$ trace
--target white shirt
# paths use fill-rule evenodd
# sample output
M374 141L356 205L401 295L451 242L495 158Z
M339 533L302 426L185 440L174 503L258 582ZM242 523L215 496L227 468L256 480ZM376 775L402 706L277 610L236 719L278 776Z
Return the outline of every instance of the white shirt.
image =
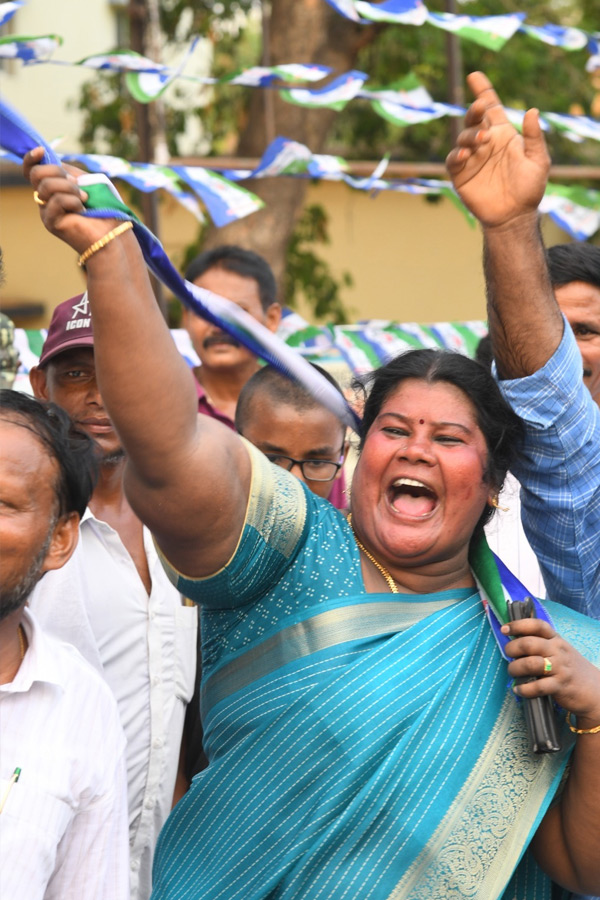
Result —
M182 603L182 598L164 574L149 531L144 527L143 536L152 585L149 597L134 563L116 531L87 510L82 520L79 543L70 561L61 569L44 574L29 602L47 631L73 643L85 657L102 671L115 696L127 742L126 750L130 840L131 891L134 900L146 900L150 896L152 859L158 834L171 809L186 705L193 693L196 657L197 610Z
M4 796L14 770L21 768L20 778L9 790L0 818L0 896L5 900L125 900L129 895L128 836L125 760L125 741L114 698L101 677L83 659L73 647L45 635L30 612L25 609L23 622L28 642L28 649L13 682L0 685L0 799Z
M498 508L491 521L485 528L486 537L490 547L534 597L544 599L547 593L538 562L524 532L521 520L520 487L518 480L509 472L506 477L504 487L498 498L499 507L505 507L505 509Z

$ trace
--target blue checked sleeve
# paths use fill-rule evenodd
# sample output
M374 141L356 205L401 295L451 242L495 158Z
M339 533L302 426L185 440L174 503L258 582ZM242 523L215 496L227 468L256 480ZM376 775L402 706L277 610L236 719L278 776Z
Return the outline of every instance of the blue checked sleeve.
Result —
M600 412L582 381L582 361L571 329L565 321L564 335L559 346L547 364L532 375L521 379L499 381L500 388L512 407L525 421L526 435L521 454L513 470L521 484L522 515L525 532L540 562L549 597L587 615L600 619Z

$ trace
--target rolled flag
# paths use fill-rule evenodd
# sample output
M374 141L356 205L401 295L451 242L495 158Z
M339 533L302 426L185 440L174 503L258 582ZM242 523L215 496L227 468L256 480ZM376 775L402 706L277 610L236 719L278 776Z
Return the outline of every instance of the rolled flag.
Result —
M115 188L104 175L91 174L80 177L80 181L88 195L87 208L83 214L92 217L130 220L148 268L189 308L233 337L249 350L273 365L286 376L300 382L321 403L329 409L351 428L359 430L361 421L336 388L298 353L292 350L280 339L236 304L183 280L166 255L159 241L132 213L124 204ZM0 146L22 157L36 146L44 147L44 162L60 164L53 150L20 114L5 102L0 101Z
M525 13L518 13L496 16L483 16L479 17L446 13L436 13L428 12L427 21L432 25L455 34L462 38L470 40L493 51L499 51L516 32L525 18Z
M110 52L91 55L72 64L93 69L126 72L132 71L143 72L162 72L169 71L168 67L154 61L132 50L122 50L118 49Z

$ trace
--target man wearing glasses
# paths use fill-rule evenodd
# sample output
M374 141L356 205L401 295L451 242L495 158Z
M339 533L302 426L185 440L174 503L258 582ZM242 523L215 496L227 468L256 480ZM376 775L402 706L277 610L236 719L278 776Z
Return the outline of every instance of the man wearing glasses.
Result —
M309 489L322 498L334 501L333 492L342 473L343 462L348 449L345 437L345 427L335 415L321 405L301 386L285 377L268 365L256 373L243 388L238 401L235 422L237 432L255 445L275 464L289 471L306 484ZM340 390L332 376L320 367L314 367Z

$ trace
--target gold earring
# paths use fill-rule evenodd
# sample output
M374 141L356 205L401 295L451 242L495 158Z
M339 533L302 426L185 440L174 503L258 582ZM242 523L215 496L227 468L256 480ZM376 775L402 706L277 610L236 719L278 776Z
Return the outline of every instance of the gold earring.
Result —
M510 508L508 507L503 507L499 505L498 499L498 495L497 494L492 497L490 502L491 506L502 511L507 512L508 512Z

